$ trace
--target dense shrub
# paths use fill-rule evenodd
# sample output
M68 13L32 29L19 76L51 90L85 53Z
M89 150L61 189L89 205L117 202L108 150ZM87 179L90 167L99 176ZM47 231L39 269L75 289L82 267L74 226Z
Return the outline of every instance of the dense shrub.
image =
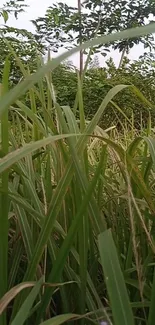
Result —
M125 58L124 63L120 69L116 68L111 58L107 63L107 66L103 68L99 67L89 69L85 76L83 84L83 97L86 117L91 118L95 113L109 89L118 84L132 84L136 86L150 102L154 103L155 99L154 84L154 69L148 69L143 59L138 62L131 63ZM73 106L76 94L77 82L77 72L72 66L66 65L62 65L53 72L53 82L55 86L58 101L62 105L68 105ZM142 122L144 127L147 122L149 108L147 104L143 102L130 90L126 89L115 97L115 102L125 114L128 118L132 118L132 111L134 114L134 121L137 128ZM114 123L118 126L120 126L120 121L123 122L124 116L110 103L104 114L101 122L102 126L106 127ZM152 110L152 119L154 120L155 116L154 112Z

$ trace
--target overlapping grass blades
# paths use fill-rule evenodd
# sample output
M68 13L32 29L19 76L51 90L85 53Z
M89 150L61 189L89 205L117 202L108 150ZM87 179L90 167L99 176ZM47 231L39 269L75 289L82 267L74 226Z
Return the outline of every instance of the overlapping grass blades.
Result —
M11 51L26 79L8 93L9 63L5 65L2 89L4 95L0 100L0 112L2 129L0 171L1 175L0 246L0 296L20 282L37 280L43 278L47 285L42 290L40 282L32 291L25 290L17 296L14 304L10 303L7 313L3 313L0 319L0 325L19 323L32 324L60 324L81 315L89 314L89 318L77 318L76 322L86 324L92 320L97 324L102 320L117 324L153 324L154 314L154 282L153 278L154 260L154 217L155 213L154 198L154 141L148 131L145 137L140 136L133 141L129 140L130 145L126 148L122 140L111 137L98 126L101 117L109 102L114 100L118 93L128 87L150 107L154 108L134 86L118 85L109 91L91 121L86 123L82 95L82 81L77 77L77 95L74 109L67 107L60 107L55 95L50 72L64 59L80 49L75 49L49 62L32 75L26 70L10 47ZM99 38L85 43L82 48L123 38L133 37L153 32L155 27L151 25ZM19 97L27 91L29 92L30 103L28 107ZM131 186L132 214L134 218L133 228L128 195L129 184ZM9 126L8 119L8 108L13 119ZM66 285L58 285L57 291L52 283L70 283ZM42 109L38 111L37 106L38 100ZM109 276L109 283L106 287L106 276ZM105 274L104 278L101 266L101 261ZM107 228L111 228L112 238ZM77 120L76 111L80 121ZM95 138L95 144L91 145ZM135 253L135 243L137 248Z

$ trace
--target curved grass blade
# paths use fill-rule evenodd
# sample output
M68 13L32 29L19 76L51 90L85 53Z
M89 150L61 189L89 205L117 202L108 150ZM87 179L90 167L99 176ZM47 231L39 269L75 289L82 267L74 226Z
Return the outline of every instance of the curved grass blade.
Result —
M132 91L136 94L137 98L138 96L140 100L146 105L147 105L148 109L148 112L151 107L154 111L155 108L155 105L150 102L142 93L136 86L132 85L131 87Z
M120 109L119 104L118 106L115 102L111 101L112 104L118 111L119 112L122 114L129 123L131 125L132 125L131 121L121 108ZM130 86L129 85L129 87L130 87Z
M106 230L105 232L100 234L98 237L99 249L101 258L101 262L104 274L109 297L113 316L113 320L115 325L134 325L134 320L126 287L122 272L120 266L115 245L113 240L112 235L110 230Z
M102 163L102 158L99 163L94 176L90 184L82 202L81 201L81 206L78 211L74 218L70 227L68 231L68 233L62 245L54 265L51 271L47 282L53 283L57 282L57 281L60 277L64 266L68 255L75 237L79 229L82 219L85 214L87 210L87 207L91 198L96 184L98 180L100 175L100 171ZM42 306L40 309L40 314L43 313L48 303L49 299L51 295L51 289L47 288L44 296Z
M61 315L53 317L53 318L41 323L40 325L59 325L65 323L67 321L77 319L79 318L79 315L73 314L63 314L65 315Z
M150 154L152 158L154 169L155 167L155 139L151 137L144 137L145 142L148 144L148 149L149 147Z
M113 148L118 154L120 158L120 159L127 167L129 174L131 173L131 177L132 177L134 181L137 185L141 193L145 199L153 215L155 215L155 205L153 199L152 201L152 196L147 185L146 185L142 175L136 163L128 153L119 145L113 141L109 139L99 136L95 136L102 140ZM121 170L121 171L123 175L123 170Z
M21 148L14 151L10 153L1 159L0 160L0 173L4 172L6 170L21 159L25 157L27 155L33 152L42 147L52 143L61 139L67 138L68 137L75 136L75 134L69 134L65 135L60 135L50 136L41 140L36 141L31 143L26 144ZM76 136L78 136L77 134Z
M37 115L28 107L23 103L21 101L17 100L17 102L16 102L18 106L21 110L22 111L27 115L25 116L28 116L31 121L33 121L40 132L45 136L47 136L47 133L45 129L39 119ZM16 112L16 109L15 110ZM18 111L17 112L18 114Z
M132 157L134 157L136 151L138 146L142 140L142 137L136 137L131 143L128 147L127 149L127 153Z
M29 288L34 287L35 283L36 282L24 282L20 284L19 284L16 286L12 288L1 298L0 303L0 315L1 315L10 302L23 290L27 288Z
M26 299L17 313L15 317L11 323L11 325L23 325L25 322L27 318L35 300L40 290L43 283L43 279L41 278L35 285L33 289L31 291Z

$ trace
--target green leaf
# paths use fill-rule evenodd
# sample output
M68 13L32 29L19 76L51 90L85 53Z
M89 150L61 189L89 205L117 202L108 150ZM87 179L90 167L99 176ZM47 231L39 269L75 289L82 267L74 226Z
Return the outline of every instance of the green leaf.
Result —
M114 323L116 325L134 325L134 321L132 312L129 299L122 272L120 266L115 245L112 237L111 230L106 230L105 232L100 234L98 237L99 249L101 258L101 262L103 269L106 284L110 301L110 304L112 311Z
M151 137L144 137L144 139L148 145L149 150L151 155L154 167L155 169L155 139Z
M4 19L5 24L8 20L9 16L8 17L8 12L5 10L3 10L2 13L1 13Z

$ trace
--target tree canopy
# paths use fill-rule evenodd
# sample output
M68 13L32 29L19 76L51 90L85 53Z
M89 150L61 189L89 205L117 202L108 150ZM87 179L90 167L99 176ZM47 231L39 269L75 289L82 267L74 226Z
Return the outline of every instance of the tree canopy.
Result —
M78 8L69 6L62 2L53 5L48 8L44 17L40 17L33 22L36 28L37 33L42 39L44 43L49 44L55 52L60 46L69 47L80 43L80 39L82 36L82 42L91 38L96 34L98 35L116 32L125 29L144 25L149 22L153 21L155 16L155 2L151 0L96 0L85 0L82 5L81 16L79 20L79 13ZM128 51L136 44L143 43L146 49L148 46L150 49L154 46L153 37L149 35L149 36L135 38L135 39L116 42L112 45L114 49L118 49L121 53L124 49ZM96 51L100 51L104 56L108 52L108 47L99 46L93 50Z

